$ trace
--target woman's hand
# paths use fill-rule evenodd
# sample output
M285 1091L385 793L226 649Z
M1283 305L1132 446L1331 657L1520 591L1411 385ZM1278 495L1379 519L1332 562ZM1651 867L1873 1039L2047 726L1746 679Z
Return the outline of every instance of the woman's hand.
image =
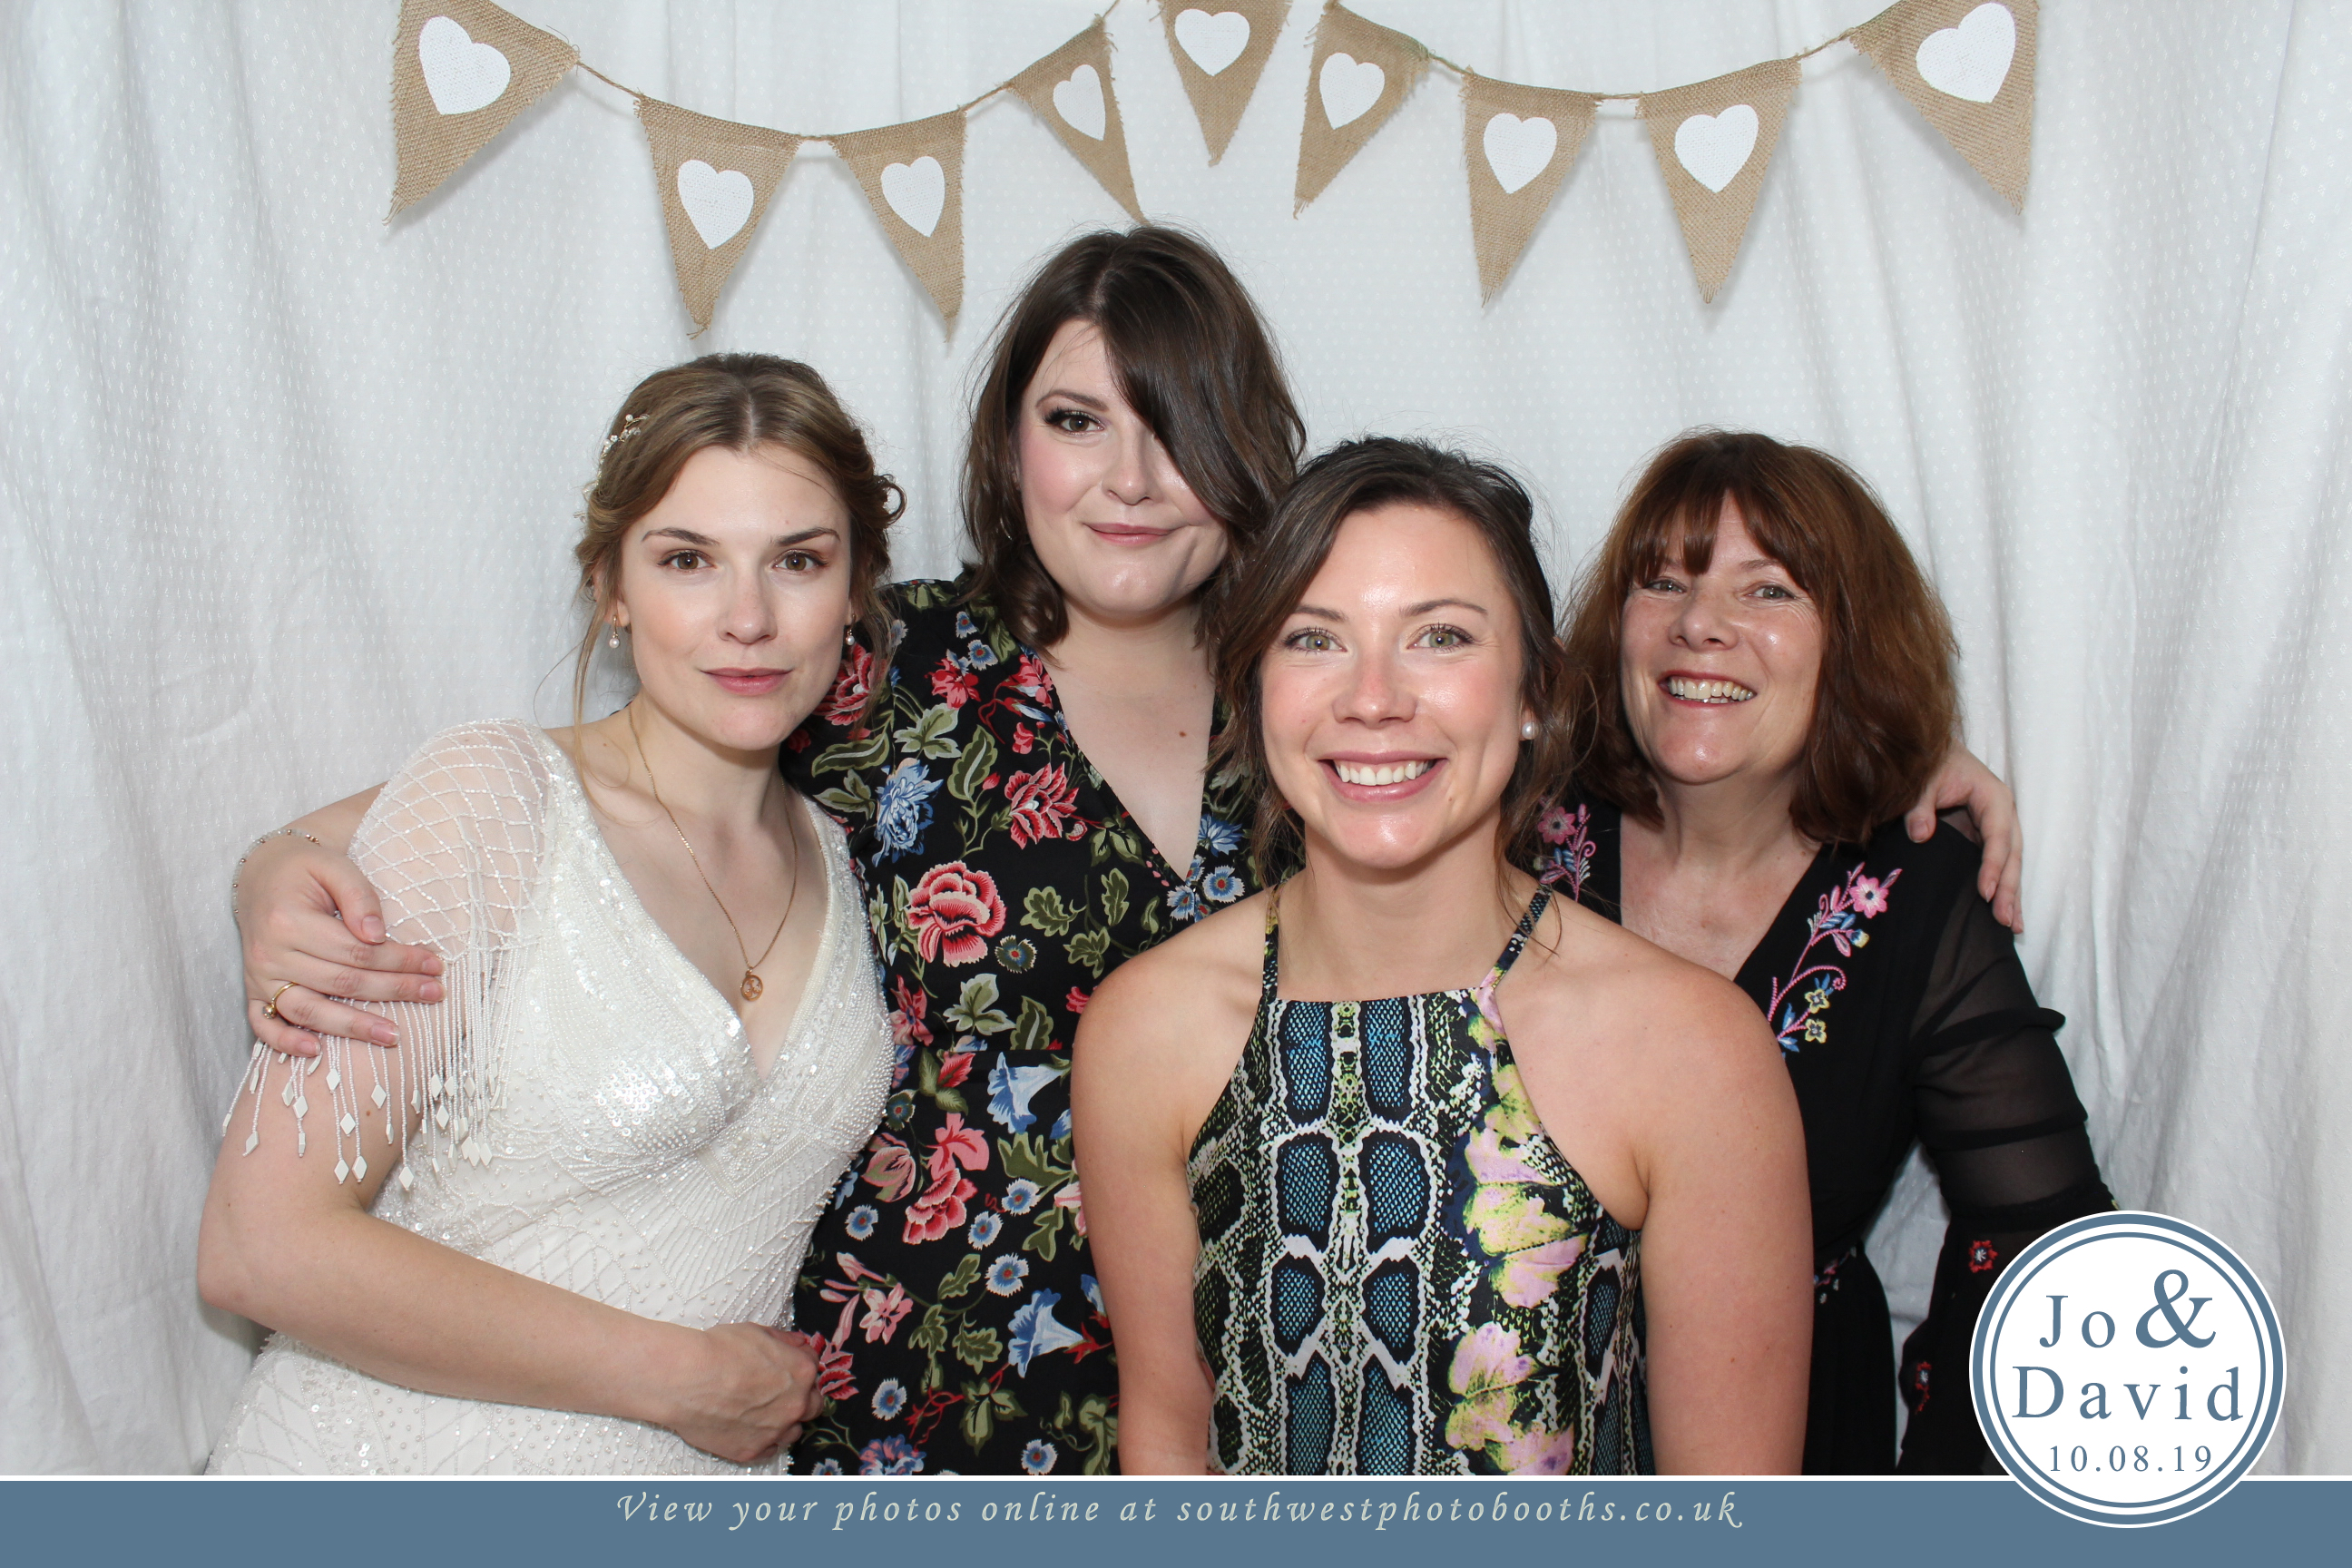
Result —
M236 901L250 1024L257 1038L270 1048L295 1056L316 1056L320 1036L334 1036L389 1047L397 1042L391 1022L330 998L432 1003L441 1000L440 959L427 949L386 942L380 901L373 889L344 853L376 792L370 790L306 816L295 825L305 833L269 837L252 849L236 880Z
M659 1422L693 1446L734 1463L751 1463L797 1441L804 1424L817 1414L824 1403L817 1389L817 1363L809 1351L785 1331L757 1324L735 1322L702 1331L703 1352L683 1386L675 1391L676 1406Z
M1965 806L1984 847L1977 884L1979 894L1992 905L1996 919L2013 931L2022 934L2021 895L2022 841L2014 796L2003 782L1970 752L1955 742L1937 775L1906 816L1906 829L1914 842L1925 842L1935 831L1938 812Z

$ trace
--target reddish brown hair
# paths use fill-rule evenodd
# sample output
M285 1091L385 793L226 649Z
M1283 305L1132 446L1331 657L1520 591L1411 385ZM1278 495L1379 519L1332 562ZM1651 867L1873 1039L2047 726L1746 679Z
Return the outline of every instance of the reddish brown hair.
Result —
M1198 499L1227 532L1228 559L1202 589L1202 625L1207 626L1224 584L1234 580L1294 474L1306 439L1270 335L1245 289L1210 246L1180 229L1146 226L1085 235L1046 260L1001 321L976 398L963 479L963 516L975 563L972 595L990 599L1024 644L1043 647L1059 641L1067 630L1066 604L1031 545L1022 497L1018 449L1022 400L1055 334L1068 321L1084 321L1097 329L1124 399L1153 431Z
M1577 777L1581 787L1647 824L1661 820L1656 782L1625 718L1620 673L1624 606L1630 595L1674 553L1694 575L1707 570L1725 501L1735 505L1751 538L1814 601L1824 634L1815 703L1790 814L1796 830L1816 842L1859 842L1915 803L1944 757L1957 728L1956 647L1946 612L1872 489L1849 467L1827 453L1752 433L1697 429L1660 449L1642 474L1575 595L1565 639L1573 677Z
M1393 503L1417 503L1452 514L1468 523L1487 545L1518 619L1522 701L1536 717L1538 732L1522 745L1503 795L1500 849L1517 866L1536 858L1536 820L1567 773L1570 744L1563 693L1568 683L1567 663L1553 629L1554 600L1532 539L1532 503L1524 487L1504 468L1423 441L1393 437L1370 437L1340 444L1309 461L1275 514L1251 572L1233 587L1215 633L1213 661L1220 693L1233 711L1211 763L1212 771L1235 770L1257 805L1252 837L1262 878L1296 859L1297 823L1270 777L1262 731L1261 663L1323 565L1343 524L1353 515Z

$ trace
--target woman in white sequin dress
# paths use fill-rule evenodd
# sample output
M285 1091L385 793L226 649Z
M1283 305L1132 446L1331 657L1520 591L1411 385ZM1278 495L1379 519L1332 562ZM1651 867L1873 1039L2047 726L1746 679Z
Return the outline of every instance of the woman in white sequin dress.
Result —
M215 1472L721 1473L772 1460L817 1406L814 1358L782 1329L813 1216L877 1120L890 1069L889 1037L842 832L780 775L778 747L822 701L856 703L837 683L845 629L876 618L898 495L822 381L804 366L766 356L725 354L656 374L630 395L606 442L577 555L594 615L581 650L582 677L595 644L630 637L641 691L619 714L550 732L516 721L462 725L430 740L378 795L353 845L394 936L438 954L444 1005L377 1005L398 1045L389 1052L335 1041L314 1059L257 1051L228 1121L204 1220L198 1270L205 1299L274 1327L211 1458Z

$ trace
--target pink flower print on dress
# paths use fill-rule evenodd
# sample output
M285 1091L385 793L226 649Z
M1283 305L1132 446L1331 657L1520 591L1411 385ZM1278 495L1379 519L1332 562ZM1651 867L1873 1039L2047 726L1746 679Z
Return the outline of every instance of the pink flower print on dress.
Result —
M977 1194L977 1186L950 1165L948 1171L908 1207L901 1237L908 1246L933 1241L966 1223L968 1201Z
M989 1145L981 1131L964 1125L961 1113L949 1112L929 1160L929 1173L933 1183L940 1182L959 1163L966 1170L980 1171L986 1168L990 1158Z
M816 711L816 719L832 724L849 724L860 716L870 694L874 662L872 654L861 645L852 645L845 655L836 679Z
M1010 833L1015 847L1024 847L1036 841L1065 837L1065 823L1076 813L1077 789L1068 779L1064 765L1055 763L1033 772L1014 773L1006 783L1005 793L1011 808Z
M1006 909L989 873L971 870L959 859L926 871L908 899L908 922L916 931L918 951L925 961L961 964L973 963L987 956L989 939L1003 931Z
M911 1311L913 1303L899 1286L894 1284L886 1291L872 1288L866 1289L863 1296L866 1311L859 1322L866 1342L888 1342L902 1321Z

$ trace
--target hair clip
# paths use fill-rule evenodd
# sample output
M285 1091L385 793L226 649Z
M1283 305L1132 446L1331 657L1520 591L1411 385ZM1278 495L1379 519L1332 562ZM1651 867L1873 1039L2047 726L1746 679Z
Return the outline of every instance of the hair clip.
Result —
M622 428L605 437L600 448L600 459L608 454L614 446L639 435L644 416L640 413L632 412L624 416Z

